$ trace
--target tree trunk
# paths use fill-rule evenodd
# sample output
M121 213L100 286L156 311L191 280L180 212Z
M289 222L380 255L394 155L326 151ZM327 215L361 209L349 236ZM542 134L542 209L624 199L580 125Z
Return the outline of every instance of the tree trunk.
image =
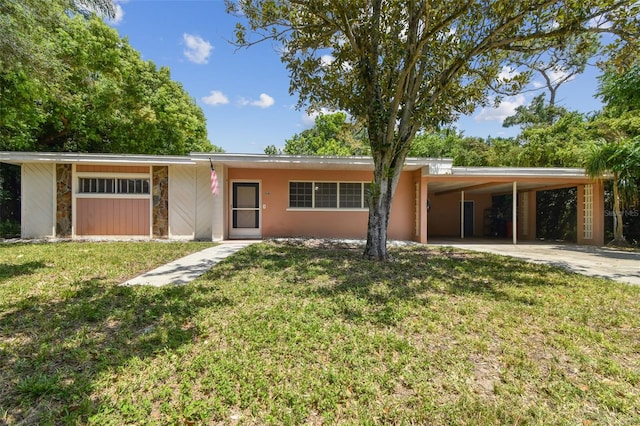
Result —
M619 180L617 172L614 172L613 188L614 198L614 203L613 207L614 213L614 239L608 245L623 246L628 246L629 244L626 240L623 234L623 214L622 216L620 197L618 182Z
M396 158L388 159L387 162L392 164L385 164L384 158L374 158L375 167L374 174L374 181L369 198L369 215L367 235L367 240L363 257L370 260L375 260L382 261L389 260L389 255L387 249L387 233L392 201L402 169L405 160Z

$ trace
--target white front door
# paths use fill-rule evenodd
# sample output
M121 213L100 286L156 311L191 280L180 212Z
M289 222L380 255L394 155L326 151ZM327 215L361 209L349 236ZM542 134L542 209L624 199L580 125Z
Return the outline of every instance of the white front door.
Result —
M232 193L229 236L231 238L261 238L260 193L260 182L231 182L232 187L230 192Z

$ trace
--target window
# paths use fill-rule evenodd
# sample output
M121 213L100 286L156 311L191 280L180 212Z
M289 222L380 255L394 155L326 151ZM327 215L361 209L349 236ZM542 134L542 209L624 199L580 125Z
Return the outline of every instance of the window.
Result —
M149 194L149 179L105 178L79 178L79 193L90 194L90 193L101 194Z
M289 196L290 200L288 205L293 208L309 208L313 207L313 182L290 182Z
M340 206L344 208L362 208L362 184L358 183L340 183Z
M368 195L370 188L370 183L358 182L289 182L289 208L348 209L362 209L368 207Z
M337 208L337 183L316 183L314 188L315 192L315 208Z

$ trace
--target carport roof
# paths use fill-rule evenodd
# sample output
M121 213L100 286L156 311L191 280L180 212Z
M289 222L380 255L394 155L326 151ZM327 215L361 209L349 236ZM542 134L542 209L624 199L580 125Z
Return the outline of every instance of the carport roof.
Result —
M514 181L519 192L547 190L572 187L581 184L587 184L593 182L583 169L577 168L519 168L507 167L503 168L491 167L452 167L450 176L432 175L426 176L428 184L429 193L437 196L464 191L471 194L486 193L498 194L505 193L512 193Z

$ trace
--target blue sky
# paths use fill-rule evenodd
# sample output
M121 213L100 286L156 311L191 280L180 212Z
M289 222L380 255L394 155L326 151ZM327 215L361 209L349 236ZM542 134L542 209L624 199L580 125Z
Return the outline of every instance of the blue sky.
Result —
M178 80L203 110L206 117L209 140L229 153L262 153L267 145L283 146L286 139L313 125L313 119L303 111L295 109L298 97L289 94L289 81L287 71L277 52L277 46L267 42L245 49L238 49L230 43L237 18L226 14L223 0L116 0L118 11L117 17L111 24L147 60L152 60L156 65L170 67L173 80ZM528 92L505 100L499 108L478 109L473 115L462 117L455 126L469 136L514 136L519 129L504 129L501 124L504 117L511 115L516 106L527 103L539 92ZM557 103L570 109L586 112L600 109L600 102L593 96L596 90L598 70L590 66L586 72L562 86L558 93Z

